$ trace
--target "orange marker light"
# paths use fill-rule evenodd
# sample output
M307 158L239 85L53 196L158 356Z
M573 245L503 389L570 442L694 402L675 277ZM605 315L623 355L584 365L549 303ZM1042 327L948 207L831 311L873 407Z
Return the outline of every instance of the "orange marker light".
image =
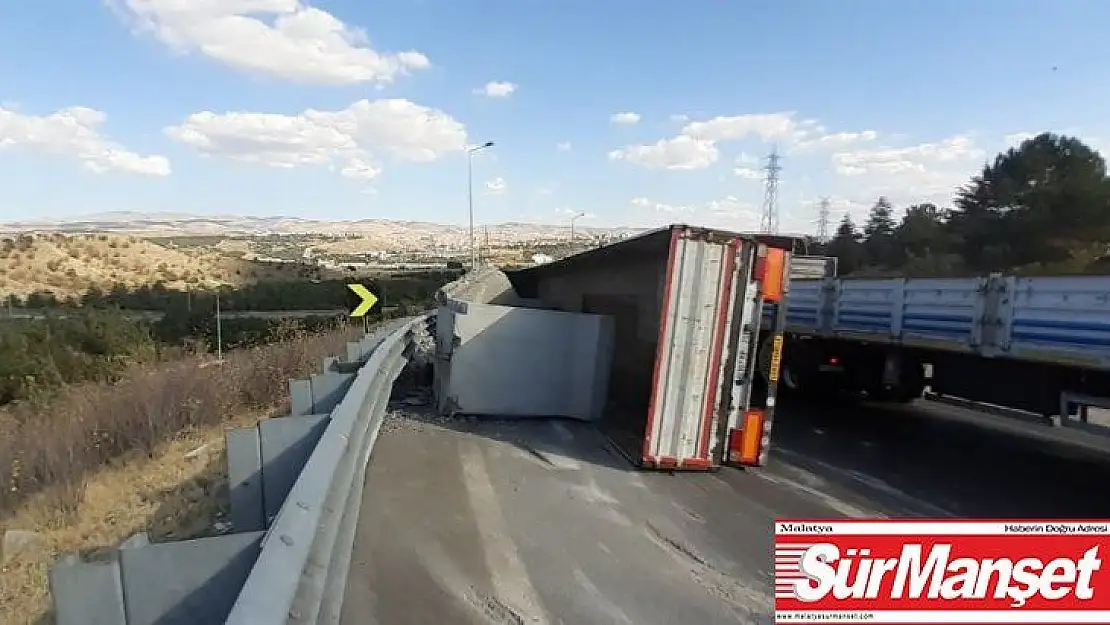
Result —
M786 255L785 250L774 248L768 248L764 262L762 285L764 301L777 302L782 299L784 287L784 275Z
M762 443L764 419L764 414L762 410L753 409L748 411L744 416L742 428L731 432L729 449L731 460L741 465L758 466Z

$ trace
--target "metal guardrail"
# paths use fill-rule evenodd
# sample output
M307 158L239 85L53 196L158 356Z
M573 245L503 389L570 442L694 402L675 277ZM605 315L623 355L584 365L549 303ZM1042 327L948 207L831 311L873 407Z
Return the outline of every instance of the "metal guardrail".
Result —
M390 322L356 343L348 343L347 363L325 358L325 373L290 382L293 416L260 421L256 428L228 431L228 455L233 533L190 540L152 544L140 533L102 557L87 560L75 554L63 556L49 574L58 625L147 625L182 622L227 623L237 625L338 623L355 534L367 464L383 422L392 387L412 354L414 331L422 324L434 323L434 313Z
M429 319L423 316L407 321L383 340L372 352L342 400L331 413L331 421L292 488L263 541L261 552L238 597L226 622L230 625L266 625L338 622L360 506L362 485L369 457L384 419L391 388L406 363L414 328Z

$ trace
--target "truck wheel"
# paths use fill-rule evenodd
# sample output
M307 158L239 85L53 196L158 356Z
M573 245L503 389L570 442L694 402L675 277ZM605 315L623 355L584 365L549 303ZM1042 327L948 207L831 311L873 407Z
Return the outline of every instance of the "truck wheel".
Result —
M796 394L802 391L804 386L803 382L799 375L795 372L791 366L784 364L781 369L780 382L782 389L790 393Z
M909 364L903 371L901 382L898 386L887 387L879 385L867 389L867 393L873 400L898 403L909 403L922 396L925 384L924 370L921 364Z

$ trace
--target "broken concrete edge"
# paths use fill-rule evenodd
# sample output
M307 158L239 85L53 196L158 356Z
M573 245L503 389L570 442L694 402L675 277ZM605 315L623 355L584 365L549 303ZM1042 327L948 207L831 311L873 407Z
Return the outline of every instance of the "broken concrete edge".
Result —
M449 300L468 301L478 303L488 303L502 298L509 294L516 294L506 274L495 266L482 266L461 276L456 280L441 287L436 293L436 303L441 305Z

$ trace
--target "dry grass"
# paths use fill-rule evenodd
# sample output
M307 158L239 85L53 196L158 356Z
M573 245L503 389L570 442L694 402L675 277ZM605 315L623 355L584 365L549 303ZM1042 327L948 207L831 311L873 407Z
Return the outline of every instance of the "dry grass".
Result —
M317 371L323 355L339 353L356 332L345 328L322 334L291 333L274 344L230 354L221 364L204 357L195 357L147 371L134 371L117 384L73 387L37 412L21 406L0 418L0 534L9 529L31 530L42 534L42 545L6 560L0 573L0 623L49 623L48 569L60 553L86 553L116 546L135 532L147 531L152 539L187 538L213 533L212 524L225 516L228 507L223 433L226 428L249 425L259 418L288 412L287 379ZM189 451L204 447L204 452L191 459Z
M173 441L157 446L153 454L134 452L113 460L99 471L89 476L82 500L70 514L61 514L51 506L59 497L56 493L43 492L28 500L8 519L0 525L0 535L7 529L27 529L41 533L43 542L36 549L16 555L0 567L0 623L44 625L51 622L47 572L60 554L77 552L86 554L115 546L137 532L148 531L152 540L189 538L212 534L214 523L226 519L229 504L226 471L225 428L249 426L263 414L244 412L221 425L183 431ZM188 460L189 453L203 447L206 452Z
M287 406L287 379L318 370L322 355L341 353L345 343L356 330L346 328L323 334L293 333L272 344L230 353L221 364L209 357L197 356L148 370L134 369L115 385L89 384L73 387L42 407L22 406L13 410L14 431L9 423L0 435L0 520L7 516L28 497L41 491L52 492L56 498L52 507L62 511L74 509L81 502L84 478L109 460L133 450L148 453L183 430L221 424L231 415L247 411Z
M23 297L35 291L49 291L60 297L81 295L94 285L106 291L117 285L133 288L162 281L168 289L210 288L222 285L240 285L263 280L293 279L297 277L295 266L266 265L241 259L241 253L215 248L170 248L136 237L112 235L84 235L38 234L0 241L0 295L15 294Z

